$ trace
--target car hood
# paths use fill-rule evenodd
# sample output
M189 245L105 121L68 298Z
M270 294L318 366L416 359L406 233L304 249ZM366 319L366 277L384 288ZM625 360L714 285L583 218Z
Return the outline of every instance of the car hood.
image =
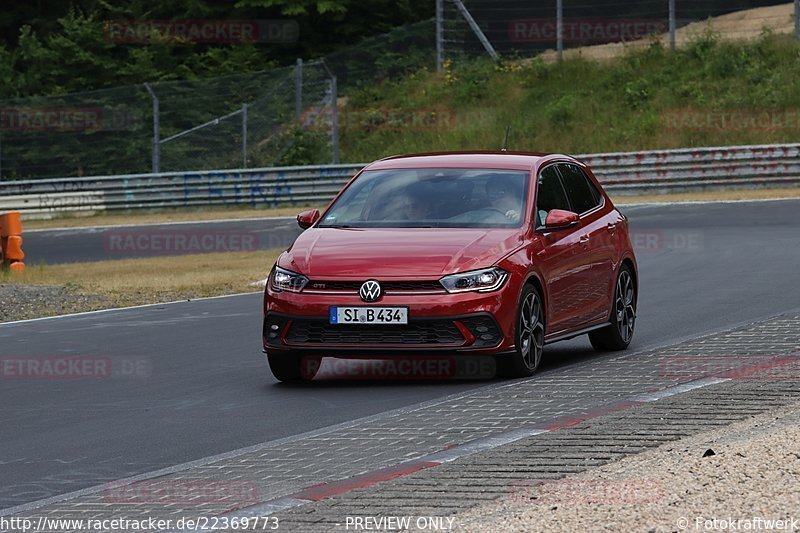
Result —
M360 279L372 277L407 278L436 277L490 266L520 245L522 241L521 231L517 229L470 229L414 228L390 229L312 228L303 232L279 262L281 267L301 273L313 279L328 279L338 277L356 277Z

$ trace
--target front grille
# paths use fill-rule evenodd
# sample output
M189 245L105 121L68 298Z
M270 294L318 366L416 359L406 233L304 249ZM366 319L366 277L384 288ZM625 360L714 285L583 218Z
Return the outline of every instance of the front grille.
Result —
M380 282L383 289L387 291L420 291L424 290L429 291L444 291L443 285L434 279L433 281L390 281Z
M452 320L424 320L413 321L406 325L332 325L323 320L294 319L284 339L291 344L332 345L415 345L442 346L460 346L466 341Z
M407 291L424 292L445 292L443 286L436 280L386 281L378 280L384 292L402 292ZM316 291L347 291L358 292L364 281L315 280L311 281L307 284L307 290Z

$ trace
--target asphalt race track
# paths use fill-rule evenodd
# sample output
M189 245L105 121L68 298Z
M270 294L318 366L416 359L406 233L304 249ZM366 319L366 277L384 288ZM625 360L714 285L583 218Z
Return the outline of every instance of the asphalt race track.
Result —
M29 264L50 264L163 256L192 253L261 250L287 248L301 231L293 217L249 219L192 223L155 224L139 226L98 227L41 230L23 230L25 262Z
M267 369L260 348L260 295L254 294L0 325L0 357L75 355L111 362L110 378L87 381L0 379L0 509L121 478L395 409L480 387L496 387L503 382L336 382L294 386L277 384ZM652 348L797 308L800 298L800 200L762 202L625 207L631 219L640 268L640 298L638 327L631 351ZM47 262L89 260L108 257L96 230L70 230L59 234L51 231L25 234L26 254ZM610 357L592 352L584 337L546 348L543 372L568 374L585 360ZM293 222L285 219L184 225L189 231L256 231L277 243L294 231Z

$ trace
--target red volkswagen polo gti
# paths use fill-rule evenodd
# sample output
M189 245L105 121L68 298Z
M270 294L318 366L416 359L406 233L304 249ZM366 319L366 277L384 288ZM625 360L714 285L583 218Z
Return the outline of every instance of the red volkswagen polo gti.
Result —
M625 350L633 337L637 300L637 269L626 217L617 210L586 165L568 156L502 152L498 153L449 153L392 157L369 164L350 181L321 215L317 210L302 212L297 221L305 230L278 259L269 276L264 299L263 344L271 370L279 380L309 379L309 366L300 367L303 358L337 357L348 358L469 354L496 356L498 374L508 377L531 376L540 364L544 344L587 334L597 350Z

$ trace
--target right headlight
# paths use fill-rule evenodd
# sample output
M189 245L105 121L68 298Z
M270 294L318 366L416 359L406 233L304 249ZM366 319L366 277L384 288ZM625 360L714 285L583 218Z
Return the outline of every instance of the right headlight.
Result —
M278 291L300 292L305 287L309 280L305 276L276 266L272 274L270 283L273 290Z
M508 276L508 272L498 267L489 268L461 273L446 276L440 279L440 282L449 293L455 293L471 291L482 292L489 292L497 290L503 285Z

